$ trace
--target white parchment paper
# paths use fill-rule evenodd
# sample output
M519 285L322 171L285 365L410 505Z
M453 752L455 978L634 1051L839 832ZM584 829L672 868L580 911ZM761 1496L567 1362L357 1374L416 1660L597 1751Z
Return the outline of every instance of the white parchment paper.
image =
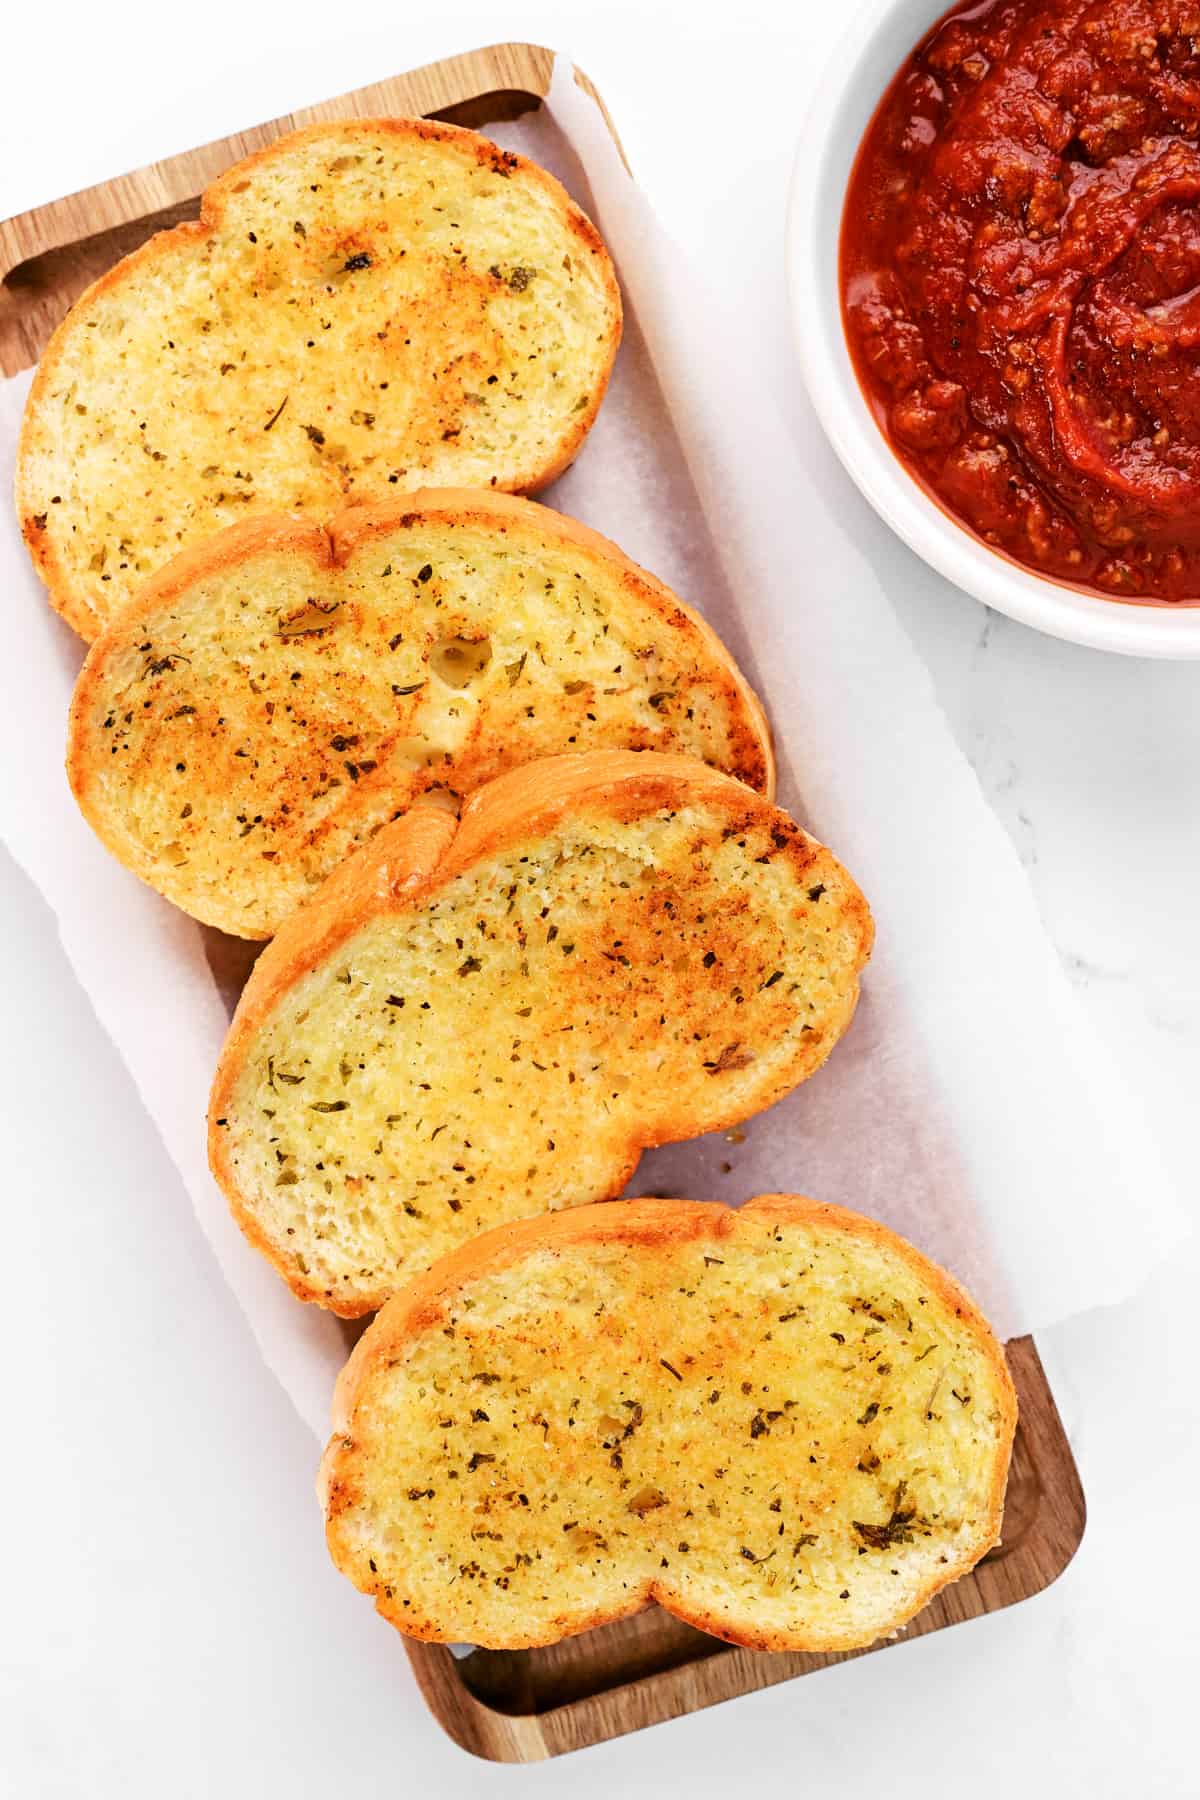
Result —
M560 59L547 110L495 129L497 140L550 166L598 222L625 285L628 329L608 399L577 465L543 498L606 533L698 607L721 633L764 698L776 732L783 802L850 867L872 903L879 936L854 1025L824 1071L742 1130L648 1153L630 1190L741 1201L760 1191L804 1191L881 1217L965 1280L1005 1338L1129 1294L1184 1229L1155 1147L1066 983L1014 851L951 736L924 671L840 516L844 495L820 445L790 439L771 395L781 371L763 366L744 317L724 314L661 230L621 163L600 114ZM205 1163L205 1103L231 1004L228 949L110 860L75 811L62 768L66 713L83 648L46 605L7 504L0 513L0 575L6 588L0 832L55 911L66 952L184 1179L198 1219L270 1365L312 1429L324 1437L333 1382L346 1353L347 1331L330 1316L300 1304L235 1229ZM10 493L15 443L29 376L0 384L0 484Z

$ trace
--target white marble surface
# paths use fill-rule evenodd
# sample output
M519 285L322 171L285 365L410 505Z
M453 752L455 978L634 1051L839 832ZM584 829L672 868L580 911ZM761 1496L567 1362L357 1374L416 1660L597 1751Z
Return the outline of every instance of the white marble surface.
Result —
M1176 1797L1199 1793L1190 1712L1198 1656L1194 1511L1200 1472L1200 1402L1191 1335L1200 1270L1196 1239L1130 1304L1061 1325L1041 1342L1089 1492L1090 1529L1075 1563L1049 1593L1019 1608L544 1768L484 1771L431 1725L390 1634L325 1563L311 1509L312 1441L261 1366L196 1228L179 1182L67 969L43 903L6 859L0 859L0 982L10 1021L1 1046L9 1293L1 1318L9 1398L0 1527L10 1551L0 1621L0 1793L20 1796L295 1795L503 1792L724 1791L747 1776L815 1794L947 1793ZM445 0L436 19L366 0L353 13L214 0L194 42L160 9L121 0L105 9L25 9L6 25L8 87L0 123L0 216L248 122L456 49L511 36L562 44L602 87L638 173L667 222L775 341L798 432L813 429L790 364L782 278L782 222L794 127L841 14L807 0L784 6L577 0L504 10ZM1143 1108L1185 1177L1193 1167L1199 1051L1200 667L1114 660L1038 637L953 593L894 540L863 505L861 535L926 660L954 729L1025 861L1049 930L1094 1022L1127 1073L1129 1106ZM81 1187L89 1200L86 1240L61 1241L57 1196Z

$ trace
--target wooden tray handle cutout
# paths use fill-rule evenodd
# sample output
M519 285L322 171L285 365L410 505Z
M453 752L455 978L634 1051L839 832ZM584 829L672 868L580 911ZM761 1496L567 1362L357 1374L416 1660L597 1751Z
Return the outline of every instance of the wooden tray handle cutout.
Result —
M464 1748L489 1760L526 1761L560 1754L888 1647L887 1641L849 1655L773 1654L735 1649L652 1607L630 1618L539 1650L516 1652L475 1651L460 1662L444 1647L411 1642L405 1645L424 1696L447 1732ZM1005 1346L1022 1408L1008 1490L1002 1543L970 1574L937 1596L892 1642L920 1636L1029 1598L1051 1584L1067 1568L1086 1526L1084 1500L1073 1460L1032 1339L1022 1337Z
M58 322L86 286L155 232L198 215L200 193L229 166L297 127L332 119L393 114L442 117L475 129L538 107L549 89L555 53L533 44L500 44L441 61L308 107L102 183L0 223L0 375L9 376L33 365Z

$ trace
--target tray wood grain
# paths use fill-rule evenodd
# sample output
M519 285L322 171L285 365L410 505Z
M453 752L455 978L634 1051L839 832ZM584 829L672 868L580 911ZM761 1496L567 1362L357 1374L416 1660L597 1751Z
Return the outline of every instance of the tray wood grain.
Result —
M450 58L307 108L0 222L0 372L7 377L33 365L56 325L85 287L154 232L197 214L202 189L227 166L299 125L348 115L421 114L479 127L538 107L550 87L554 53L537 45L506 43ZM432 1713L459 1746L485 1759L515 1762L542 1760L807 1674L850 1656L758 1653L730 1647L652 1606L636 1616L545 1649L510 1653L477 1651L458 1659L445 1647L386 1637L380 1653L403 1644ZM1032 1338L1025 1337L1006 1346L1022 1409L1007 1493L1002 1543L972 1573L941 1594L895 1639L850 1655L857 1657L1007 1607L1046 1588L1066 1567L1083 1536L1086 1509L1076 1467ZM213 972L231 1001L241 989L257 948L209 931L206 935ZM577 77L603 109L603 102L583 76Z

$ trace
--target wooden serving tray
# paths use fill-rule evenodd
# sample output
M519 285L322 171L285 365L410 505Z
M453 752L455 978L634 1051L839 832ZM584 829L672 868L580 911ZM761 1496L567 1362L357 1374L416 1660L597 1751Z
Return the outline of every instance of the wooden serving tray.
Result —
M299 125L342 116L433 115L478 128L538 107L549 90L555 55L538 45L501 44L436 63L294 113L0 222L0 372L7 377L33 365L57 323L85 287L154 232L198 214L199 196L209 182L232 163ZM402 1640L430 1709L457 1744L483 1758L515 1762L539 1760L595 1743L847 1660L847 1655L771 1654L736 1649L651 1607L635 1616L544 1649L522 1652L474 1651L459 1659L447 1647ZM1006 1346L1022 1409L1007 1493L1002 1543L969 1575L944 1591L898 1636L910 1639L1008 1606L1043 1590L1066 1568L1084 1533L1085 1505L1075 1464L1032 1339L1025 1336ZM221 986L237 994L257 948L209 933L209 957Z

